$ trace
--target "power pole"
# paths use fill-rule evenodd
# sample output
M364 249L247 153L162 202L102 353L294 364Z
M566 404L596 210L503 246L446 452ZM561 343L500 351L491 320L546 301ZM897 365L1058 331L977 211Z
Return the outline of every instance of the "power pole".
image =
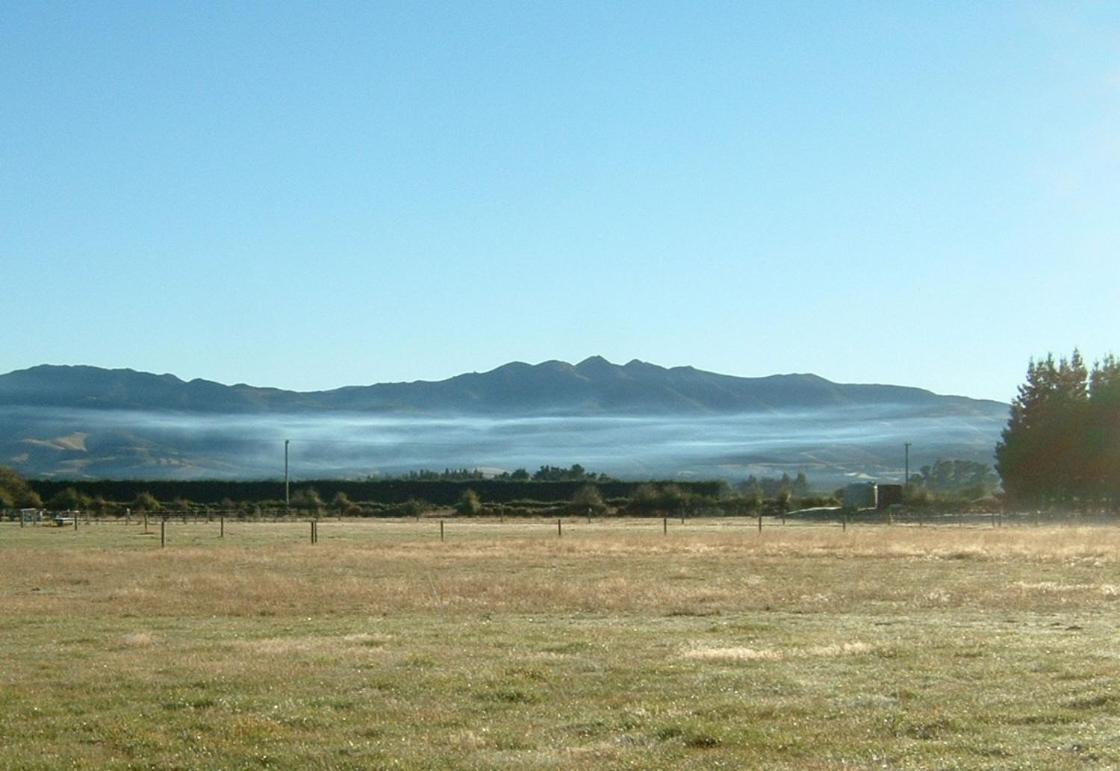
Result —
M285 488L285 502L286 510L290 508L289 468L289 446L290 440L286 439L284 443L284 466Z
M904 487L908 487L910 483L909 462L909 452L911 445L910 441L904 444L905 452L905 470Z

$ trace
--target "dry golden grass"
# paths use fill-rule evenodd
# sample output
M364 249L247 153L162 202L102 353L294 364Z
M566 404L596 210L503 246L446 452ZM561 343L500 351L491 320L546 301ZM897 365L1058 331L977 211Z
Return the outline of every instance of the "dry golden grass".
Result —
M554 523L448 522L444 543L434 522L324 522L317 546L308 544L306 524L230 524L222 541L215 525L168 525L168 548L136 526L100 525L70 529L3 527L1 532L0 687L0 767L460 767L1026 767L1120 765L1120 699L1112 692L1120 667L1112 620L1120 597L1120 531L1109 528L769 527L725 520L669 523L635 520L589 524L570 521L559 538Z

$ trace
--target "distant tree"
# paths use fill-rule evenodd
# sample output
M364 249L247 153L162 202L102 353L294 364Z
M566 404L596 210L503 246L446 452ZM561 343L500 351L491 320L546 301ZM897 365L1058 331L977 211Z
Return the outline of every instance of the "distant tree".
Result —
M744 487L742 492L748 511L754 511L761 508L763 500L763 487L756 481Z
M627 510L632 513L639 514L650 514L657 510L659 503L659 492L656 486L651 484L646 483L640 485L632 491L627 506Z
M738 485L737 487L740 492L746 494L757 493L760 498L777 498L782 490L789 490L793 497L804 497L810 493L809 481L803 472L799 472L795 478L791 478L788 473L784 473L779 477L766 477L758 478L752 475Z
M57 493L48 501L47 508L53 511L60 511L79 510L84 509L89 500L88 497L81 495L74 487L67 487Z
M791 488L793 495L800 498L809 495L810 489L807 478L804 472L799 472L793 482Z
M39 496L16 471L0 465L0 508L42 508L42 502Z
M304 512L317 515L323 508L323 502L317 490L312 487L306 487L298 490L291 495L291 506Z
M703 503L715 503L711 500L700 498L685 492L677 484L668 484L661 486L642 484L633 491L626 510L634 514L649 515L658 513L676 515L691 513Z
M426 501L411 498L399 506L399 512L401 516L414 517L418 517L429 511L433 508L431 504Z
M680 486L675 484L668 484L661 487L659 496L660 508L665 511L677 512L687 510L691 502L688 496Z
M921 467L919 474L911 481L937 495L950 495L973 499L991 495L998 485L998 478L992 468L986 464L973 461L956 459L946 460L938 459L934 464Z
M543 465L532 475L532 481L567 481L598 480L607 481L606 475L590 473L581 465L577 463L568 468Z
M471 489L467 489L462 493L457 504L456 509L460 514L470 516L478 515L482 510L481 500L475 491Z
M605 513L607 509L606 505L597 486L589 484L578 489L572 499L571 507L574 512L582 514L589 511L594 514L599 515Z
M411 480L432 481L436 480L447 481L465 481L470 480L483 479L485 475L481 470L464 468L458 469L445 468L442 472L424 469L408 472L405 478Z
M131 504L131 508L136 512L158 513L162 507L158 500L149 492L145 491L138 494Z
M338 491L333 497L331 502L331 506L340 516L349 512L355 506L345 492Z
M779 512L784 514L789 511L792 495L792 491L790 487L783 487L775 497L775 503Z

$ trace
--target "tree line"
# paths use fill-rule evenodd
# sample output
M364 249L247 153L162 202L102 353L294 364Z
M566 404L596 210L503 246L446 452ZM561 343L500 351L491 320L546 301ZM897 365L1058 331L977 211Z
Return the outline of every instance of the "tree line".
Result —
M1053 355L1029 363L1025 380L1012 403L1009 420L995 451L997 467L1008 500L1017 504L1038 505L1120 505L1120 362L1111 354L1088 369L1079 351L1075 350L1072 355L1055 361Z

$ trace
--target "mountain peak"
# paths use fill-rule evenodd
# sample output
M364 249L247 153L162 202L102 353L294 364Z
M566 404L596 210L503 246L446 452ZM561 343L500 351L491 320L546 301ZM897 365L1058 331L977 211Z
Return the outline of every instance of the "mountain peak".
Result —
M617 369L617 366L613 364L603 357L598 355L593 355L579 362L575 367L579 372L599 372Z

